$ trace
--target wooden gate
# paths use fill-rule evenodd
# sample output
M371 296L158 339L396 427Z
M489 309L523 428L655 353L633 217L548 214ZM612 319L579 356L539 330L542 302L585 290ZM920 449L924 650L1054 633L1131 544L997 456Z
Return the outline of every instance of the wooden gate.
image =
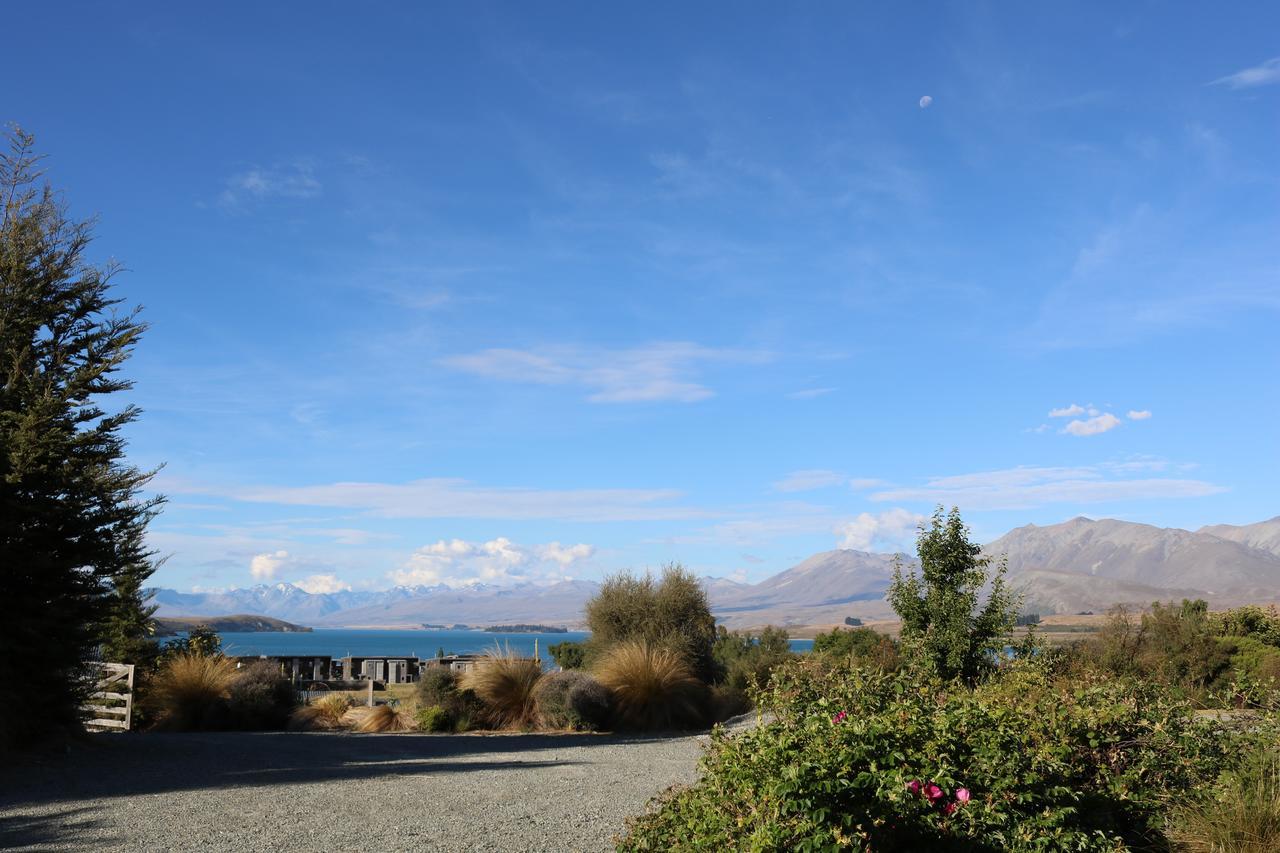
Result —
M89 694L88 701L82 708L86 715L85 725L92 728L130 730L133 699L134 675L135 666L130 664L90 662L91 677L97 676L93 693Z

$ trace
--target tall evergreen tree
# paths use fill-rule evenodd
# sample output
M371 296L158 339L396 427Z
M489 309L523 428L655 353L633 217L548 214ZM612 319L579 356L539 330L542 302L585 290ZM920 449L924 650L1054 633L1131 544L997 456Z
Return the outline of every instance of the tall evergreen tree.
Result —
M117 375L145 328L135 311L119 311L121 300L110 296L110 282L118 267L94 267L86 259L94 222L69 220L64 203L42 180L32 136L15 127L8 132L8 151L0 154L0 415L0 600L7 611L0 623L0 653L11 676L22 682L22 700L0 703L0 744L27 742L51 731L76 727L83 693L82 662L105 643L115 653L149 629L143 584L156 565L142 534L163 500L140 495L152 474L126 464L122 429L140 413L132 404L108 410L103 399L132 387Z
M1019 602L1004 583L1005 565L1001 562L992 577L987 576L992 560L981 555L981 545L971 541L957 507L946 514L938 505L928 527L922 527L916 542L921 571L904 574L900 563L895 566L894 578L887 598L902 620L901 637L906 648L919 654L945 679L961 678L972 682L992 667L1015 623ZM985 587L986 601L978 608Z

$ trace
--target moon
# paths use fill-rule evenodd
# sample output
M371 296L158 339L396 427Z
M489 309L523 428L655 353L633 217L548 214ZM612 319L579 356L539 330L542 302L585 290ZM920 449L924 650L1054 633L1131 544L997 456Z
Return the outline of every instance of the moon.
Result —
M926 109L931 105L933 101L933 97L929 95L925 95L919 99L918 104L921 109Z

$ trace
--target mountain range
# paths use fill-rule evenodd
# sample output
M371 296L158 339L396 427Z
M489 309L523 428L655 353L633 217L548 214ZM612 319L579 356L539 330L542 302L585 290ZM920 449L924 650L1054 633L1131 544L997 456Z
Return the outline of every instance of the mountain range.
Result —
M1104 610L1114 604L1146 605L1153 601L1200 597L1221 606L1280 599L1280 521L1279 517L1248 526L1214 525L1191 531L1116 520L1077 518L1057 525L1019 527L983 548L995 560L1007 559L1009 581L1024 597L1023 611L1045 614ZM214 616L235 613L264 615L316 627L415 627L425 623L493 624L531 622L576 626L582 623L583 606L599 587L594 581L574 580L551 584L397 587L389 590L310 593L287 583L210 593L183 593L165 588L155 592L159 616ZM840 549L816 554L793 567L753 585L722 578L703 578L716 618L731 628L777 625L837 624L849 615L871 620L893 617L885 598L896 559L909 568L913 561L906 556Z

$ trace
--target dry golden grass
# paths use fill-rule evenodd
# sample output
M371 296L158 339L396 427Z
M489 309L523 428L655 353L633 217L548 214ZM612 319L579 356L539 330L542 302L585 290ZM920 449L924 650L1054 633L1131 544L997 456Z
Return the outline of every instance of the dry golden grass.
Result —
M696 678L690 666L677 652L639 640L619 643L606 652L597 665L595 673L600 683L611 691L618 720L624 727L644 730L675 729L698 725L703 722L708 698L706 686Z
M291 716L288 729L295 731L330 730L344 727L343 718L352 707L353 703L349 696L344 693L332 693L308 705L296 709Z
M491 725L501 728L528 728L534 723L536 716L536 690L543 673L539 662L517 656L508 649L504 651L496 649L486 654L473 670L463 674L459 681L459 689L472 691L485 705L485 713Z
M156 710L158 719L157 727L173 730L188 730L219 727L226 712L226 701L237 673L234 663L227 658L186 654L175 657L168 661L157 675L153 683L151 700Z
M379 705L372 708L362 708L352 709L345 714L343 720L354 719L355 724L352 730L357 733L385 733L410 731L416 729L416 723L410 712L388 705Z

